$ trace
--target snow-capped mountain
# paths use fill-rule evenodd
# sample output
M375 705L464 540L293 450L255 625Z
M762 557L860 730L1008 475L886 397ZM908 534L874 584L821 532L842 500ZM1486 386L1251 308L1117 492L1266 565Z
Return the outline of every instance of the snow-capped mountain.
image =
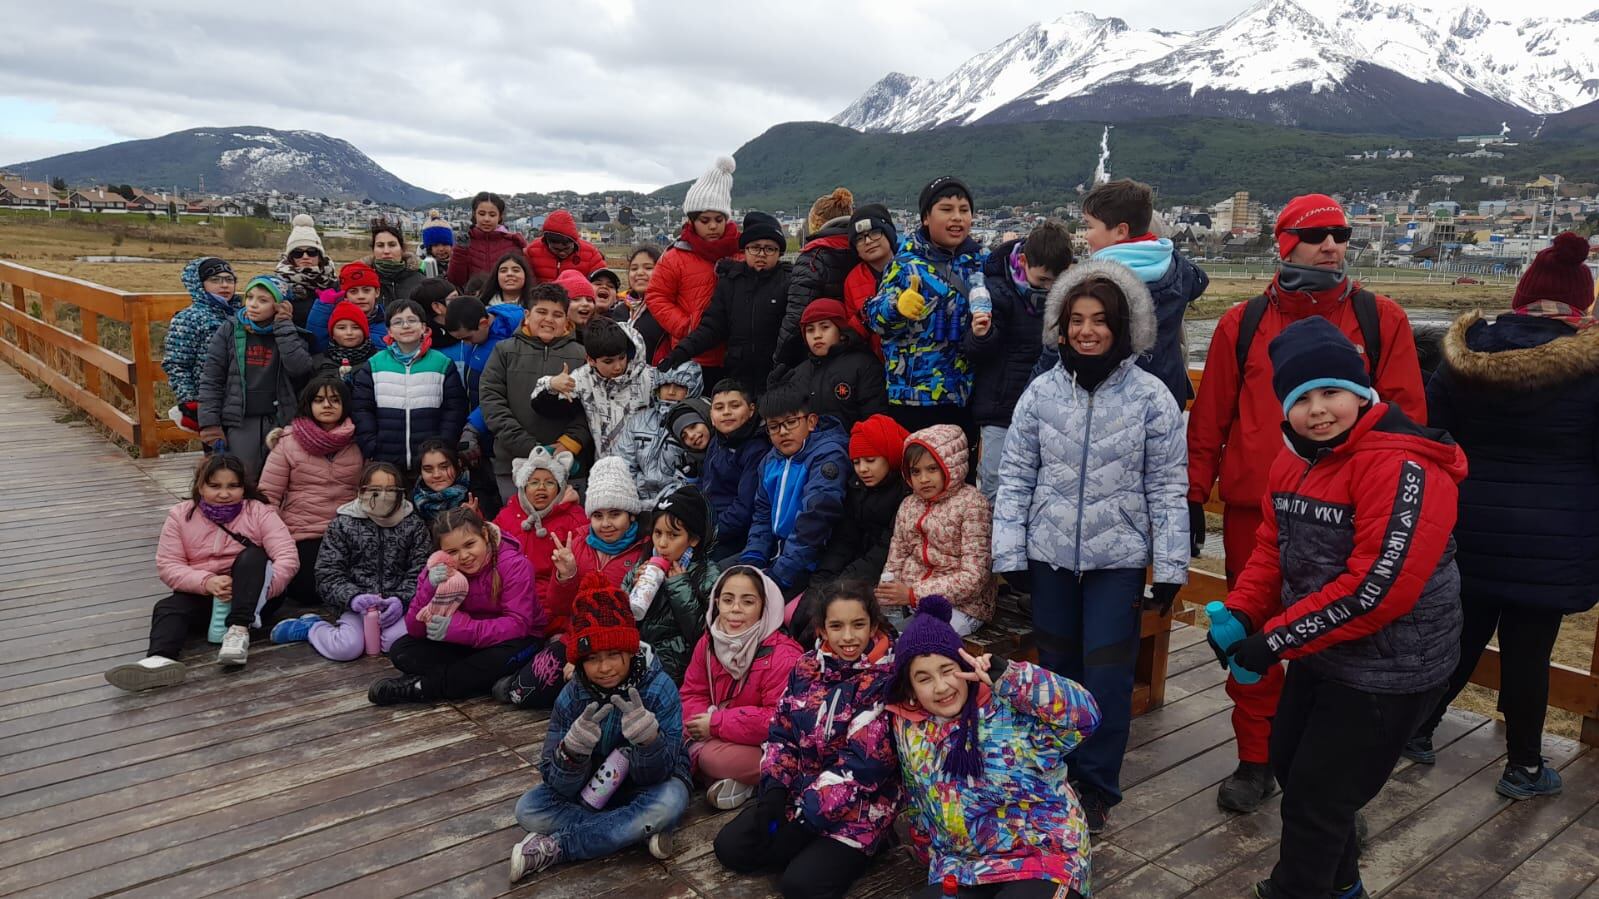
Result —
M1122 20L1076 12L1046 24L1034 24L935 81L894 74L882 81L832 122L866 131L912 131L944 126L1044 119L1126 119L1186 114L1245 118L1333 130L1389 130L1436 134L1496 128L1500 121L1531 128L1538 117L1599 99L1599 11L1579 19L1502 20L1460 2L1388 0L1263 0L1223 25L1193 33L1130 30Z

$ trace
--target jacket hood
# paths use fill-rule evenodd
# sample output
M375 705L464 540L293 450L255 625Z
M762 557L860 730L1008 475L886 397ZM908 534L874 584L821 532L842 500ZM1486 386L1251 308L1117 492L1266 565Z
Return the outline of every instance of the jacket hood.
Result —
M489 339L493 341L499 341L513 336L521 326L525 313L520 306L510 306L510 308L502 309L491 306L487 308L487 313L491 320Z
M984 265L983 274L988 277L1010 276L1010 258L1017 247L1025 242L1025 238L1017 238L1002 243L992 249Z
M567 237L575 242L579 241L580 237L574 218L567 210L558 209L547 216L542 230L547 233L551 233Z
M225 305L206 290L199 276L199 265L211 257L200 257L188 262L181 274L181 280L191 298L193 305L210 311L219 317L229 316L237 305L231 302Z
M1142 280L1128 267L1116 262L1093 259L1073 266L1057 280L1048 294L1044 311L1043 342L1046 352L1057 347L1061 334L1059 323L1066 301L1082 285L1092 278L1102 278L1116 285L1126 299L1129 314L1130 346L1134 356L1144 355L1153 347L1156 335L1156 323L1152 298Z
M822 247L833 249L851 249L853 245L849 231L850 216L841 216L828 220L823 227L812 233L806 235L802 251Z
M1173 246L1171 240L1161 238L1154 240L1143 240L1114 244L1103 248L1092 255L1092 261L1118 262L1129 268L1146 284L1155 282L1165 276L1173 266Z
M946 481L944 490L934 497L933 502L941 500L964 484L968 466L968 447L965 435L959 426L945 424L928 427L911 434L905 446L920 445L933 455L943 469ZM908 481L908 471L902 475Z
M716 597L720 592L725 581L733 574L748 574L752 572L758 576L758 582L763 595L763 616L772 609L776 608L778 626L763 642L780 632L786 610L786 602L783 597L781 587L764 571L751 565L743 564L735 564L722 571L716 579L709 594L711 599L705 620L708 628L714 618L716 607Z
M1379 402L1355 424L1349 440L1333 452L1348 453L1401 450L1425 457L1440 467L1457 483L1465 479L1468 469L1466 454L1446 431L1417 424L1402 412L1398 406Z
M1578 331L1557 320L1513 314L1502 315L1493 323L1486 323L1480 310L1464 314L1455 321L1442 340L1444 362L1461 381L1492 388L1515 391L1549 387L1599 376L1599 327Z
M344 515L348 517L370 521L370 517L360 505L359 500L355 498L337 508L337 514ZM414 508L409 499L402 499L400 518L407 517L414 513Z
M681 386L688 390L688 398L699 397L703 391L703 371L700 365L691 360L660 374L656 382L656 389L663 385L676 385Z

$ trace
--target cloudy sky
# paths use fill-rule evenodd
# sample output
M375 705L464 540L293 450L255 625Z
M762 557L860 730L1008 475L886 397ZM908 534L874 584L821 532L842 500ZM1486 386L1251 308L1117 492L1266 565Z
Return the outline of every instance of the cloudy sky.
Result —
M481 0L473 4L394 0L384 3L216 3L211 0L62 1L10 5L0 56L0 165L193 127L246 125L315 130L348 140L402 179L457 196L478 190L649 189L700 174L711 161L782 121L829 119L890 69L935 78L1029 24L1077 9L1125 18L1133 27L1187 30L1216 25L1250 5L1249 0L1157 0L1131 6L1111 0L914 0L808 0L792 3L691 0ZM1534 15L1554 0L1521 0L1516 9Z

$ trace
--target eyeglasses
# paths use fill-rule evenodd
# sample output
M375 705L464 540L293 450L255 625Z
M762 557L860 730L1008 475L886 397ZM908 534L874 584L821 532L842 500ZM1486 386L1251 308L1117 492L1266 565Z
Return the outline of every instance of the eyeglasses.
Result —
M362 498L373 500L400 495L403 491L399 488L382 488L369 487L360 489L359 493Z
M397 317L389 321L390 328L409 326L419 326L423 323L419 319L413 316L406 316L404 317Z
M771 245L758 245L752 244L746 247L744 251L746 255L767 256L778 255L783 251L779 248Z
M806 416L798 415L780 421L766 422L765 429L769 435L784 434L798 430L806 420Z
M1301 241L1312 244L1320 244L1331 236L1336 243L1342 244L1350 242L1352 234L1352 227L1319 227L1314 228L1286 229L1291 233L1298 237Z
M237 277L230 274L224 274L222 275L216 275L205 279L206 283L215 282L223 284L237 284Z
M321 258L321 251L314 248L297 248L290 251L288 255L289 259L294 260L304 257Z

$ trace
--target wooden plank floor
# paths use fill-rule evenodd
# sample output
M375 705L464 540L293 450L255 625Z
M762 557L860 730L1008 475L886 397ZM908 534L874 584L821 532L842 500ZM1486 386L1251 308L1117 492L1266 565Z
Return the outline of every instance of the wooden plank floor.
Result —
M332 896L725 897L747 899L776 896L770 879L731 877L714 860L709 841L732 813L715 813L697 797L678 835L679 855L663 865L641 851L553 870L511 889L504 858L519 834L511 813L515 799L534 784L544 718L479 700L428 707L373 708L365 699L366 685L388 669L381 659L334 665L303 646L254 645L246 670L223 673L210 646L192 646L190 681L175 689L128 696L103 683L106 666L143 655L150 607L164 592L153 567L154 544L165 511L187 488L193 456L134 462L11 370L0 366L0 613L8 625L0 630L0 896ZM1511 804L1491 791L1504 762L1501 726L1457 711L1441 729L1439 763L1431 768L1403 764L1367 812L1372 834L1363 869L1372 892L1394 896L1599 896L1599 756L1570 741L1549 740L1544 750L1566 774L1567 792L1556 800ZM1094 853L1094 890L1100 897L1237 896L1271 867L1280 823L1277 798L1254 816L1225 814L1213 803L1216 786L1235 765L1223 678L1195 628L1173 632L1166 706L1134 722L1124 775L1127 795ZM923 877L897 850L880 860L852 896L902 896Z

